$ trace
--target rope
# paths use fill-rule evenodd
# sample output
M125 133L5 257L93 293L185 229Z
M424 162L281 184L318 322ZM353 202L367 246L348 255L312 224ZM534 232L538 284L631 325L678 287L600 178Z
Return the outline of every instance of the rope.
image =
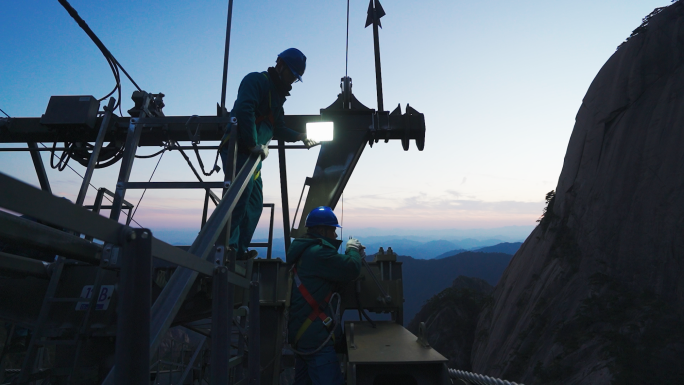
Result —
M463 371L449 368L448 370L450 377L463 380L469 383L481 385L524 385L512 382L470 372Z

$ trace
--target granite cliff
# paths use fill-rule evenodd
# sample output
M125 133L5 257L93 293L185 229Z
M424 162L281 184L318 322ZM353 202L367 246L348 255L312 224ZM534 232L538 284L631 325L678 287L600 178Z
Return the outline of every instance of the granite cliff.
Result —
M493 301L479 314L471 356L473 371L526 384L611 384L684 383L684 275L684 3L677 2L653 12L605 64L590 86L577 115L555 194L548 195L549 204L541 222L515 255L493 292Z

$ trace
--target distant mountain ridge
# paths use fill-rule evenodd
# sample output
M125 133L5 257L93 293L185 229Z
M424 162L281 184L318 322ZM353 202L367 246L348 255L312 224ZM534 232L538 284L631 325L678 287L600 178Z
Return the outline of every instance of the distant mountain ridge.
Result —
M511 243L507 242L503 242L495 245L471 250L469 251L482 252L492 252L503 253L513 255L518 251L522 244L521 242L515 242ZM434 259L441 259L455 255L467 251L462 249L458 249L454 250L451 250L435 257Z
M435 259L421 260L406 256L398 256L397 260L402 263L404 301L404 325L408 324L428 299L446 288L451 286L454 279L461 275L469 277L476 277L484 280L491 285L496 285L503 272L510 262L512 255L503 253L491 253L467 251L456 255L441 259Z

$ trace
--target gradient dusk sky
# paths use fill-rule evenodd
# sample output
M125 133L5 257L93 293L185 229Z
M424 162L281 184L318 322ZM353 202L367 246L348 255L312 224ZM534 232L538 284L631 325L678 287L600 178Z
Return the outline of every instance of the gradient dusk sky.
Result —
M427 129L425 151L419 153L414 144L404 153L398 140L366 149L344 193L344 225L351 230L369 227L392 229L462 229L533 225L543 210L545 194L556 186L576 113L593 78L617 47L654 8L671 4L669 0L483 1L429 1L383 0L385 15L380 34L385 109L408 104L425 114ZM74 0L70 2L143 90L165 93L166 115L213 115L220 97L227 1L98 1ZM41 116L51 95L105 95L115 84L108 65L96 47L56 0L3 1L0 46L0 107L13 117ZM231 107L241 78L249 72L262 71L274 64L277 53L292 46L300 49L309 57L304 82L295 84L285 108L286 114L316 114L337 98L340 78L345 74L346 1L234 1L227 107ZM141 225L155 229L199 229L203 191L148 191L135 218ZM355 96L368 107L376 108L372 29L364 27L368 0L350 1L349 70ZM304 178L312 174L318 149L288 152L290 204L293 214ZM0 171L38 185L28 153L0 153ZM177 151L165 154L153 181L195 180ZM47 167L54 193L75 200L81 179L68 169L60 173ZM274 153L264 164L265 202L275 202L281 209L277 157ZM93 185L114 190L119 164L94 173ZM131 181L147 181L158 159L136 159ZM132 106L130 96L135 87L123 79L123 112ZM136 203L142 191L130 191L126 200ZM80 173L85 169L73 160L70 164ZM205 164L213 160L213 153L204 153ZM138 153L151 153L157 149L143 148ZM91 189L87 202L95 196Z

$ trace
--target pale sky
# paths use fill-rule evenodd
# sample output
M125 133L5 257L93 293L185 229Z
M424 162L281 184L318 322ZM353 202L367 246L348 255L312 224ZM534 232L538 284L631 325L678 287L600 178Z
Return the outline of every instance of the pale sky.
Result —
M413 142L406 153L398 140L367 147L344 193L344 226L350 230L368 227L391 229L462 229L533 225L542 212L545 194L556 186L574 120L586 90L604 62L654 8L671 4L669 0L513 1L386 1L381 2L386 12L380 32L384 101L387 110L408 103L425 115L427 129L425 151L419 153ZM213 115L220 97L227 1L70 1L74 7L144 91L165 93L165 115ZM3 2L0 34L0 108L14 117L40 117L51 95L92 95L99 98L108 93L115 83L103 56L56 0ZM265 70L282 50L295 46L308 57L304 82L295 84L285 108L286 114L316 114L335 100L345 68L346 1L246 1L234 0L227 106L231 108L241 78L249 72ZM142 225L154 229L199 229L203 196L202 191L147 191L135 219ZM349 71L355 96L368 107L376 108L372 28L363 29L368 1L350 1ZM318 149L288 152L290 204L293 213L305 178L312 175ZM0 171L36 185L37 180L28 154L0 153ZM152 181L195 180L177 151L165 154ZM48 153L43 153L54 193L75 200L81 179L68 169L60 173L49 168ZM264 163L265 202L275 202L280 211L280 193L276 152ZM93 185L114 190L119 163L94 174ZM131 181L147 181L158 159L136 159ZM133 105L129 98L135 87L122 78L124 112ZM130 191L126 199L136 204L142 191ZM156 148L141 148L139 154L151 154ZM204 153L205 164L213 160L214 153ZM85 169L73 160L70 165L80 172ZM282 229L280 215L277 210L276 225ZM95 191L91 189L87 201L92 201ZM335 212L342 217L340 204Z

